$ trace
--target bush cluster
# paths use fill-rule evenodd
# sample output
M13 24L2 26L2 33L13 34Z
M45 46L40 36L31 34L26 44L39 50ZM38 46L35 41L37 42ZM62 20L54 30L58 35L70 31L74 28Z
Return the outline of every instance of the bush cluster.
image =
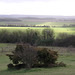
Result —
M55 51L50 50L46 48L42 48L34 47L29 44L18 44L15 49L12 53L13 54L7 54L8 57L9 55L9 59L13 62L9 64L8 65L9 70L10 69L14 69L12 68L17 69L25 68L28 69L38 67L54 67L56 65L56 61L58 57L58 53ZM61 65L60 63L59 65Z
M22 68L26 68L39 67L43 67L41 66L45 67L46 65L46 67L50 64L55 64L56 61L58 56L57 52L55 51L48 50L47 48L40 48L34 47L28 44L18 44L15 49L12 53L13 54L7 54L7 57L8 55L10 59L13 63L8 65L8 68L12 68L10 67L14 68L12 67L19 68L17 67L21 68L22 66ZM21 67L19 67L20 65Z
M50 64L55 64L56 59L57 61L58 55L56 51L53 51L46 48L42 48L42 50L37 52L38 56L38 61L39 59L40 63L45 64L43 65L48 66Z
M10 60L12 60L12 61L15 66L18 65L20 66L20 64L24 64L26 66L24 67L31 68L29 67L33 66L34 62L35 64L37 60L36 57L37 59L37 51L34 50L36 49L32 46L28 44L18 44L15 49L12 53L12 55L10 54L6 56L9 56Z
M64 46L62 47L66 46L65 47L71 46L75 47L75 35L70 35L66 33L60 33L57 37L54 43L56 47L57 46Z

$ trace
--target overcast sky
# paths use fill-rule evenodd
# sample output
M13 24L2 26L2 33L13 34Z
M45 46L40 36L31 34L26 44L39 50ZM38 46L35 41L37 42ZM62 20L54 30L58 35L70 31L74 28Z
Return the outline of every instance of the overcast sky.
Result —
M18 14L23 15L54 15L69 16L75 16L75 0L0 0L0 16L2 13L2 15L6 14L5 15L15 14L20 15Z

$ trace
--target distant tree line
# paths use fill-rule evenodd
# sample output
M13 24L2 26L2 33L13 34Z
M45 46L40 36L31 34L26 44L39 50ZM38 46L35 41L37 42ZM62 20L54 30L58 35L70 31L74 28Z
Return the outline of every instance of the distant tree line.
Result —
M9 22L14 21L12 22L21 21L20 19L10 18L0 18L0 22L7 22L7 21Z
M49 27L51 26L47 26L45 25L43 26L39 25L41 26L31 25L25 25L21 24L23 25L16 24L12 25L14 24L8 24L6 25L0 25L0 27Z
M28 29L24 31L26 32L22 31L24 32L20 31L16 31L10 32L7 30L1 30L0 33L0 43L19 43L23 42L24 43L28 43L32 45L36 45L34 46L38 45L45 46L70 46L71 45L75 47L75 35L68 35L67 33L63 33L59 34L55 39L54 33L55 32L51 29L46 28L48 29L43 29L42 32L36 31L37 30Z

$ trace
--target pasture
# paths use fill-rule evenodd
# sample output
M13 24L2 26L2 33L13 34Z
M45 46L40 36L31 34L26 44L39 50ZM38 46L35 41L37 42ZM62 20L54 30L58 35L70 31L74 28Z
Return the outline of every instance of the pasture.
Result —
M13 22L13 21L0 22L0 25L6 25L7 26L7 25L29 25L29 26L35 25L35 27L0 27L0 30L5 29L8 30L9 32L12 32L12 31L19 31L19 30L24 32L26 29L33 29L41 32L44 28L50 28L54 30L54 33L55 33L55 37L57 34L59 34L59 33L68 33L68 34L75 34L75 22L47 22L47 21L42 21L42 20L35 20L35 19L24 19L22 21L19 21L17 22L17 21ZM36 26L50 26L50 27L36 27ZM72 26L72 25L74 25ZM74 27L73 27L74 26Z
M15 47L15 44L2 44L4 43L0 44L0 75L75 75L75 48L67 47L48 47L46 48L50 48L50 49L58 51L59 55L59 57L57 61L57 62L61 62L61 61L65 63L66 64L68 65L65 67L61 67L47 68L33 68L29 70L22 69L20 70L8 70L7 65L7 64L11 63L11 62L7 56L5 54L10 52L12 51L8 49L10 49L10 46L13 51ZM1 51L3 47L3 52L1 52ZM7 47L7 51L6 49Z
M31 29L36 30L40 32L47 27L0 27L0 31L4 29L9 31L10 32L17 31L21 31L25 32L27 28L28 29ZM51 27L52 30L53 28L55 35L56 35L60 33L64 33L73 34L75 35L75 27L65 27L67 28L59 27L54 27L56 28Z
M35 25L41 26L46 25L52 27L56 26L55 27L69 26L74 25L75 23L75 22L45 22L43 23L37 24Z

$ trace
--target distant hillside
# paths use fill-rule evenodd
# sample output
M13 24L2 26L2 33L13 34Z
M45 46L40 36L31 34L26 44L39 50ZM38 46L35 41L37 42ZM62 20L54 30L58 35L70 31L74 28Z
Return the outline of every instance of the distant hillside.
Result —
M47 26L54 25L52 26L56 25L55 23L59 23L58 25L61 25L62 22L64 24L62 25L63 27L70 26L75 27L75 16L57 16L43 15L0 15L0 27L8 27L6 26L10 27L14 27L15 25L15 27L22 26L22 27L26 26L30 27L29 26L31 27L32 25L33 27L38 26ZM54 22L55 22L53 25L52 23ZM50 22L51 22L51 23L50 23Z
M13 18L0 18L0 22L6 22L9 21L7 22L14 21L21 21L21 20Z
M57 18L58 20L58 18L71 19L75 19L75 16L58 16L46 15L0 15L0 18L22 18L26 17L24 18L28 17L39 18Z

